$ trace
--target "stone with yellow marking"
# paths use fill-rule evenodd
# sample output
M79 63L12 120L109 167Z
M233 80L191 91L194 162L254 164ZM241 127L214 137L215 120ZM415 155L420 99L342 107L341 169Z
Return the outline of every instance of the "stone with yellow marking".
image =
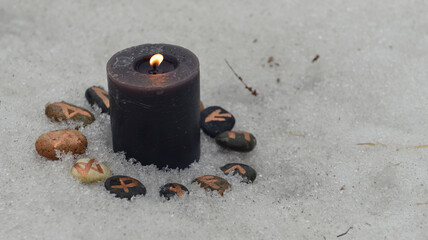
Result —
M36 151L42 156L50 160L59 160L56 154L56 150L67 153L70 152L73 154L82 154L86 151L87 145L87 140L85 136L80 132L76 130L72 129L65 129L61 130L57 130L45 133L40 136L37 140L35 144Z
M227 189L231 189L231 185L224 179L220 177L211 175L206 175L197 178L192 181L192 183L196 182L200 184L200 187L205 189L208 190L214 191L214 190L219 192L222 197L224 193Z
M249 133L250 132L236 131L226 131L216 136L216 141L220 146L231 149L232 150L244 152L248 152L252 150L253 150L257 143L256 139L253 134Z
M89 88L85 91L85 96L88 102L92 105L97 105L102 111L102 113L107 113L109 114L110 109L110 105L109 96L108 92L103 89L102 87L93 86Z
M95 182L103 180L111 176L111 173L108 167L103 163L98 162L96 159L92 158L82 158L84 159L79 159L72 168L71 170L71 174L82 182Z
M218 106L212 106L205 109L201 112L201 127L204 132L211 137L215 137L222 132L231 130L235 124L235 119L231 113L222 108Z
M219 168L228 176L231 172L233 176L234 175L236 174L240 175L243 179L242 183L243 182L248 183L253 183L256 178L257 174L255 170L251 167L245 164L237 163L230 163Z
M55 121L70 121L68 120L82 122L85 127L95 121L95 117L92 113L85 109L63 101L61 102L57 102L47 105L45 109L45 114L50 118Z

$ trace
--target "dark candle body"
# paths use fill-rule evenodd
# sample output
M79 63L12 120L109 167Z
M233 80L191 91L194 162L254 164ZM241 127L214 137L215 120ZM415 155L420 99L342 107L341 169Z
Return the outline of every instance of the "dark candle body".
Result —
M159 168L186 168L192 163L199 160L200 152L200 96L199 63L197 57L187 49L173 45L161 44L147 44L128 48L117 53L107 62L107 72L110 102L110 113L114 152L124 151L128 158L134 158L144 165L154 164ZM157 68L157 74L151 73L151 68L148 62L150 57L158 52L164 56L164 62Z

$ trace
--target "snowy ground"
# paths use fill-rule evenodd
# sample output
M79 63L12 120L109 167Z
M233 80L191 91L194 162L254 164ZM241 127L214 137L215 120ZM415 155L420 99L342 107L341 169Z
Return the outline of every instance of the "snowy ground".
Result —
M428 57L428 1L347 1L339 0L317 1L304 0L296 1L163 1L14 1L0 0L0 239L428 239L428 149L415 146L428 144ZM89 148L85 156L95 157L106 162L114 174L129 175L140 179L147 188L148 195L128 201L115 198L104 189L103 183L81 184L69 173L74 161L68 154L60 161L47 161L36 154L34 144L39 134L68 126L49 121L43 113L46 103L62 100L90 108L84 97L85 89L93 85L107 86L105 64L113 53L130 46L158 42L176 44L192 50L199 58L201 66L201 98L206 106L219 105L232 112L237 120L235 129L251 131L257 137L258 145L254 151L243 154L223 150L202 133L202 154L200 162L183 171L162 172L150 166L133 165L125 161L123 155L112 153L108 117L95 110L97 121L81 131L89 138ZM236 178L227 178L233 185L233 190L222 197L204 191L190 181L196 177L207 174L222 174L218 167L230 162L242 162L254 167L259 173L253 185L241 184ZM183 183L191 190L191 196L163 203L158 195L159 186L172 181ZM249 93L228 68L223 59L228 60L245 81L260 93L256 98ZM336 238L351 227L347 235ZM318 53L320 59L311 63ZM376 145L357 145L370 142ZM271 68L267 60L272 56Z

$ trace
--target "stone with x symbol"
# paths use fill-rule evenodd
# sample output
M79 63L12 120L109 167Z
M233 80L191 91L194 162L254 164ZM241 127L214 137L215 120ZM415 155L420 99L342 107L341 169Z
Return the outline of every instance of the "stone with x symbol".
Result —
M116 195L116 197L121 198L125 198L130 199L134 196L141 195L145 195L146 193L146 188L141 182L134 178L127 176L120 175L116 175L111 177L106 180L105 184L105 188L111 193Z

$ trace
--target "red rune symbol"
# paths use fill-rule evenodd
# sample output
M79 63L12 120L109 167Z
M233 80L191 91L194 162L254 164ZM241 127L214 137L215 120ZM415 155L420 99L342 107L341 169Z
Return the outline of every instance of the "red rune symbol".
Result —
M245 169L241 166L239 165L235 165L233 166L224 172L227 174L232 171L236 169L243 175L246 173Z
M174 183L173 182L173 186L171 186L167 189L175 192L176 192L178 196L179 197L186 192L186 191L181 188L178 184Z
M108 109L110 106L109 100L107 96L108 96L108 93L104 90L100 88L94 87L92 87L92 90L101 98L103 102L106 106Z
M134 187L139 185L139 183L135 179L128 177L124 177L126 178L119 178L121 185L115 185L110 187L115 188L123 188L123 191L126 193L130 192L128 188ZM130 179L132 182L133 183L125 184L125 181L129 181Z
M229 138L235 139L236 138L236 134L234 133L239 133L244 135L245 140L249 141L251 140L250 135L249 133L240 131L229 131L228 134Z
M103 174L104 173L99 163L95 161L96 160L92 158L88 163L80 162L76 163L74 166L74 167L82 177L86 177L91 169L100 173L101 174ZM93 163L95 163L96 167L96 168L93 167Z
M196 179L200 180L199 181L206 184L212 188L216 190L219 189L221 189L219 188L221 187L216 184L217 180L214 176L203 176Z
M51 132L50 132L46 134L52 140L55 149L57 147L65 141L69 141L71 145L72 144L76 144L80 142L80 139L75 134L68 132L58 136L58 134Z
M231 117L233 116L229 113L220 113L221 111L221 109L217 109L211 113L206 117L205 122L216 121L224 121L226 120L225 117Z
M84 115L90 117L91 117L90 113L88 112L73 106L71 106L62 102L58 103L54 103L54 105L59 106L64 114L67 120L73 117L78 114ZM71 110L71 114L70 112Z

